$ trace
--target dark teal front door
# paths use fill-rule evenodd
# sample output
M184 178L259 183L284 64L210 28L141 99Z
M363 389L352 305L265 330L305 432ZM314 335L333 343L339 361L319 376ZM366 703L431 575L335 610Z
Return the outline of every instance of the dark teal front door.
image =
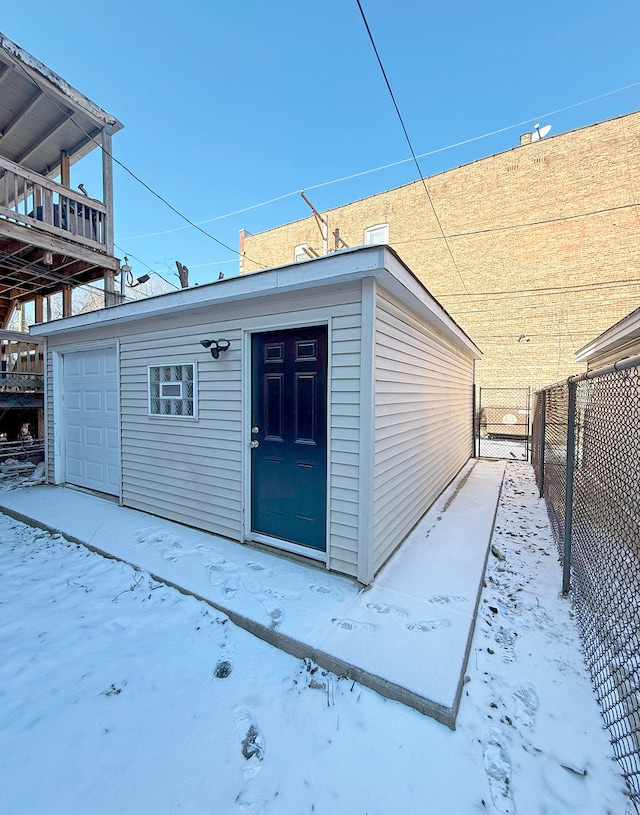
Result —
M252 478L252 513L252 531L323 551L326 547L327 441L327 326L312 327L257 334L252 336Z

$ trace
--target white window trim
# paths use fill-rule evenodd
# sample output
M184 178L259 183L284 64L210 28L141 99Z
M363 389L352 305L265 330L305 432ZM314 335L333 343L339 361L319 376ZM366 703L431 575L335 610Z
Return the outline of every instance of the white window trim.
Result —
M301 262L305 261L309 259L309 255L305 251L308 247L308 243L302 243L294 246L294 262Z
M147 366L147 384L148 418L156 421L160 420L181 421L194 421L198 419L198 365L197 360L186 361L156 362ZM178 366L191 366L193 370L193 415L182 414L178 415L153 413L151 409L151 370L155 368L172 367ZM180 384L182 393L182 380L178 383L168 383L171 384ZM179 397L160 397L177 399Z
M384 245L389 243L389 223L381 223L365 228L363 237L364 245ZM373 241L369 239L377 230L385 230L385 239L381 241Z

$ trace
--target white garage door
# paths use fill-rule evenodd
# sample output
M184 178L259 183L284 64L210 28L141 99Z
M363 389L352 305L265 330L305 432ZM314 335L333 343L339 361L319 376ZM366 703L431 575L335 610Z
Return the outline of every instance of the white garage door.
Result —
M65 455L65 482L114 495L119 495L119 451L117 377L117 356L115 347L65 353L63 367L63 412Z

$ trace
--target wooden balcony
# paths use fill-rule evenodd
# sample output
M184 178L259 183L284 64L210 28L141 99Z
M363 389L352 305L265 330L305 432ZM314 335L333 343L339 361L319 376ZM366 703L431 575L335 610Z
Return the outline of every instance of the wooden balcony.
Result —
M26 408L42 408L44 387L44 351L43 344L34 340L26 333L0 330L0 407L5 408L17 407Z
M63 293L63 316L71 314L71 288L104 278L105 304L111 304L114 274L119 270L119 262L114 256L112 165L112 135L123 127L121 123L0 32L0 328L5 328L15 307L33 300L37 316L42 314L43 297ZM71 168L96 148L102 148L102 200L86 197L71 181Z
M41 246L45 249L54 250L60 241L79 245L106 254L106 208L101 202L84 196L45 178L0 156L0 220L0 232ZM15 227L21 227L30 230L26 234ZM34 229L42 235L32 234Z

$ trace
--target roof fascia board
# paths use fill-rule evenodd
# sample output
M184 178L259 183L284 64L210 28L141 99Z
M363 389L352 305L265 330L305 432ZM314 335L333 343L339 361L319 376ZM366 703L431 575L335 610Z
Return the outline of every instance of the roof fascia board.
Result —
M31 326L30 334L36 337L78 332L118 323L124 323L188 311L195 312L228 303L264 296L357 281L367 277L375 277L379 284L429 323L436 326L457 345L462 345L477 359L482 353L401 261L387 247L375 246L340 251L317 259L261 271L121 305L110 308Z
M36 84L44 82L48 90L58 96L62 96L66 103L81 111L90 117L102 128L109 126L114 133L123 128L123 124L115 117L105 111L61 77L0 32L0 48L7 54L14 64L19 63L30 75L37 74Z
M587 361L594 357L611 351L620 346L640 337L640 309L638 309L608 329L585 346L576 353L576 362Z

